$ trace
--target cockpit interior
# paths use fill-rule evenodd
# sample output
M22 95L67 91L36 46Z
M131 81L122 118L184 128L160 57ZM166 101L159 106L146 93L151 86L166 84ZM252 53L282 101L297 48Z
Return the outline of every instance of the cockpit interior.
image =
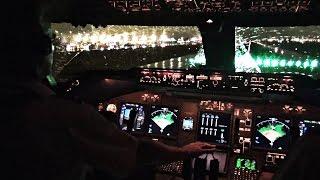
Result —
M288 153L294 146L296 140L314 128L320 128L320 100L320 2L316 0L120 0L88 1L82 0L71 3L73 11L64 12L64 16L57 17L52 20L51 29L54 35L53 75L47 78L49 83L58 95L82 103L87 103L95 107L98 112L107 117L111 114L114 122L119 129L139 138L152 140L179 147L195 141L203 141L217 146L216 151L185 161L179 161L145 168L137 179L155 179L160 180L179 179L192 180L205 179L216 180L220 179L241 180L272 179L272 176L286 159ZM105 179L102 172L93 171L93 179L98 180Z

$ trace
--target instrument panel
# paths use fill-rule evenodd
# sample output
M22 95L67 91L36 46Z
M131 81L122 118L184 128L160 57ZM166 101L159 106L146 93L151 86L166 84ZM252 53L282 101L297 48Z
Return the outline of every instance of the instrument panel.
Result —
M320 109L315 107L297 102L255 102L251 101L245 102L236 99L227 101L220 99L206 99L190 95L171 94L166 91L156 90L147 90L118 97L103 103L104 107L113 106L122 107L120 112L116 112L123 124L131 124L132 129L130 133L141 138L145 138L157 140L171 145L180 146L196 141L203 141L217 145L217 152L214 156L210 154L199 157L200 160L194 159L190 164L191 169L196 170L198 161L205 160L212 161L216 159L220 160L220 169L225 169L225 171L219 171L219 176L226 178L237 179L243 179L243 177L253 177L257 178L262 171L274 172L284 160L288 152L293 146L295 141L301 136L316 127L320 127L319 117L316 112ZM134 117L130 118L132 109L138 111ZM171 167L175 165L167 165L163 167ZM206 171L210 172L210 167L208 166ZM155 96L159 98L150 98ZM225 167L221 167L222 163ZM164 172L163 168L160 172Z
M224 73L205 70L201 72L202 71L186 70L173 70L151 69L142 69L139 74L139 83L142 85L148 85L165 87L170 88L180 88L185 89L196 90L199 92L216 93L220 94L233 93L238 93L250 95L250 96L255 95L271 94L271 93L291 95L295 93L297 84L295 80L295 76L288 74L259 74L237 73Z
M319 107L307 104L294 99L300 89L308 87L308 82L313 82L307 77L302 78L294 75L282 74L253 74L218 72L207 70L175 70L153 69L139 69L135 77L142 90L117 97L107 101L101 100L98 106L99 111L108 111L113 113L117 116L116 121L120 129L140 138L156 140L172 146L182 146L197 141L203 141L217 146L217 151L211 154L205 154L193 159L189 162L177 162L161 166L156 168L158 172L173 174L181 177L187 174L183 170L188 169L187 177L196 177L204 175L213 178L218 173L220 179L257 179L264 172L275 172L284 160L298 138L320 127ZM275 98L271 95L278 95L285 98Z

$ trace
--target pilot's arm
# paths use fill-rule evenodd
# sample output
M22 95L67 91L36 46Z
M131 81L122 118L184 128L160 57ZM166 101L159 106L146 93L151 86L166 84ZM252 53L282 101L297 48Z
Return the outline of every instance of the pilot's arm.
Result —
M169 146L157 142L144 140L140 140L128 134L117 129L115 125L105 119L91 107L87 107L86 109L88 116L81 119L78 123L79 125L70 128L70 132L76 140L81 154L83 155L88 162L118 176L127 176L133 171L138 164L138 162L144 164L181 160L191 156L199 155L206 152L213 151L214 146L204 143L199 142L190 144L181 148Z

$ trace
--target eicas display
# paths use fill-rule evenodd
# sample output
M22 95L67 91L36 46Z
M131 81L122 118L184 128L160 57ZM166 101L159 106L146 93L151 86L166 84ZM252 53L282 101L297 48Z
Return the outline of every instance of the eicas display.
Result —
M148 132L150 134L159 135L172 136L176 136L177 132L177 124L178 114L177 116L178 110L173 108L163 107L152 106L151 109L151 113Z
M127 104L123 104L121 108L119 121L120 127L123 130L128 131L126 130L138 131L142 131L143 125L145 121L145 114L144 107L141 105L137 104L125 103ZM130 128L132 129L127 129Z
M290 120L281 120L277 118L271 117L267 117L257 116L255 122L254 140L253 143L254 147L262 149L279 150L287 150L290 142L291 137L290 132Z
M198 140L203 141L210 142L218 144L222 144L225 145L229 143L230 130L231 118L231 114L222 113L214 112L205 112L200 114L200 120L198 128Z
M299 126L299 135L302 136L308 133L309 133L316 128L319 129L320 127L320 122L316 121L304 120L305 121L300 121Z

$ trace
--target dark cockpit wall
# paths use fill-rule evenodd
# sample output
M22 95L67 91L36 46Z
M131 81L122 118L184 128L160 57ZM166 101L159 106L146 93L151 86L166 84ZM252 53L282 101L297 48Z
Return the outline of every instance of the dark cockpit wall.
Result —
M81 0L67 3L68 10L64 10L62 14L51 20L56 23L68 22L76 26L90 24L95 26L122 25L155 26L197 26L201 33L206 61L206 66L195 69L186 69L172 70L168 69L134 68L122 70L90 70L80 73L68 74L64 81L58 82L60 94L94 105L103 114L107 112L115 112L114 117L119 128L141 138L152 139L173 145L180 146L197 140L209 142L218 146L217 152L186 162L176 162L156 167L147 167L142 171L146 179L151 179L150 175L157 179L168 179L173 177L186 179L203 178L204 174L213 179L257 179L275 172L287 155L295 140L309 128L319 125L318 106L318 96L319 81L308 77L298 75L273 73L258 74L254 73L235 73L235 27L258 27L307 26L320 24L320 3L316 1L294 0L268 0L264 1L252 0L241 1L235 0L222 0L218 1L200 0L191 1L181 0L140 0L128 1L124 0L92 1ZM159 117L159 113L169 112L174 114L170 120L174 126L166 129L163 124L154 119ZM264 136L269 129L280 128L280 137ZM255 88L265 85L265 92L260 93L258 89L244 86L246 80ZM178 75L182 83L177 85L175 81L166 77ZM128 114L134 108L139 114L132 120ZM218 159L218 170L216 165L209 166L212 159ZM194 76L195 81L186 82L188 74ZM98 172L91 177L99 180L99 175L104 176L102 172ZM215 125L216 116L223 120ZM208 136L214 133L216 128L219 136ZM131 128L126 124L126 120L131 121ZM207 167L201 164L206 158ZM154 82L150 77L157 79ZM206 80L200 79L207 76ZM265 179L270 179L271 175Z

